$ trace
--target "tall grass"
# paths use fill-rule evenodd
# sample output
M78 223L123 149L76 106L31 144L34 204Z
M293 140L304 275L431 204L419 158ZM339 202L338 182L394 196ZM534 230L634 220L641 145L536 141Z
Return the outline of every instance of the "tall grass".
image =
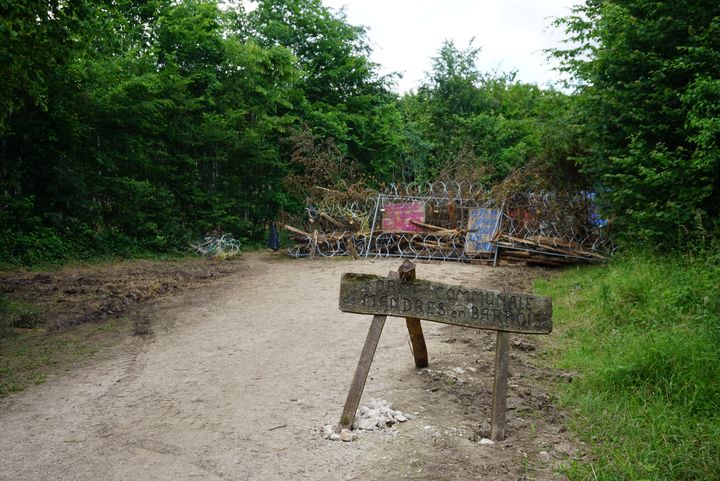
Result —
M594 450L594 461L570 466L567 472L571 479L624 480L720 480L720 254L699 257L659 257L651 254L635 255L619 259L609 265L566 272L558 279L540 282L537 287L541 293L554 297L555 345L558 367L575 372L575 381L561 388L560 398L573 415L572 427Z

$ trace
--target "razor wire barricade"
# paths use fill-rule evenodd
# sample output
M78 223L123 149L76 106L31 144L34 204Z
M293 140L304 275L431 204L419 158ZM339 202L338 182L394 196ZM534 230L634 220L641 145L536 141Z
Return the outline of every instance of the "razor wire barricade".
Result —
M606 226L596 219L592 197L585 194L536 193L532 192L494 195L476 185L459 182L437 182L392 185L383 192L361 199L338 199L336 195L307 207L308 220L302 230L288 225L293 243L288 252L295 257L331 257L335 256L374 257L398 257L416 259L516 263L551 265L597 262L602 260L615 249L607 238ZM488 232L491 236L480 251L472 248L472 216L479 212L501 212L496 227ZM407 212L397 214L399 206L419 210L417 219ZM394 216L402 221L395 226L387 219Z
M518 261L525 261L530 264L557 265L600 262L605 260L615 252L615 246L609 237L609 224L597 216L593 196L587 193L535 192L508 194L503 215L503 227L495 241L503 259Z

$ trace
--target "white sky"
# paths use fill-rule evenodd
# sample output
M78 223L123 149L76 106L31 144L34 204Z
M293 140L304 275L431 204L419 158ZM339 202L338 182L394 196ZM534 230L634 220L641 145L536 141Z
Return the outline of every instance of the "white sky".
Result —
M368 37L373 50L372 60L381 65L381 73L398 72L404 76L398 80L397 90L401 93L417 88L431 66L431 61L445 39L454 40L457 47L464 50L470 40L474 37L473 46L481 48L477 64L483 72L518 70L518 80L545 86L560 80L560 74L552 70L554 65L544 57L543 49L559 46L564 34L551 26L551 17L567 16L572 5L580 0L322 0L326 6L337 10L344 6L349 24L366 26L369 30Z

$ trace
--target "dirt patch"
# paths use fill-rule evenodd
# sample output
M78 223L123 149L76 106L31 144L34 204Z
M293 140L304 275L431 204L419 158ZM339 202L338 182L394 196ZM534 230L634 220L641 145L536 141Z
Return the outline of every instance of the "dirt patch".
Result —
M246 256L221 282L157 300L144 311L156 334L150 338L135 337L121 349L95 359L93 365L0 401L0 453L0 479L108 479L231 479L235 480L284 479L339 480L540 480L563 479L556 471L558 465L577 456L578 449L563 427L565 418L547 389L554 382L565 382L561 373L537 366L544 350L538 336L512 336L507 440L491 445L478 442L488 435L494 356L494 334L423 322L430 360L430 369L416 370L409 348L407 331L402 319L388 318L365 389L363 400L384 399L413 419L386 429L361 433L349 443L324 439L323 425L337 423L371 318L337 311L340 276L344 271L383 275L399 266L401 261L289 260L262 252ZM501 290L525 290L533 277L549 274L542 269L481 267L454 263L419 263L417 278Z
M236 271L241 264L234 262L215 262L202 259L189 259L180 261L132 261L110 264L99 264L80 267L69 267L57 271L35 272L0 272L0 291L11 300L31 304L37 307L47 322L46 327L51 331L91 322L96 323L128 313L133 308L159 297L198 287ZM139 334L148 334L150 327L146 319L138 319L136 329Z
M432 367L419 372L420 389L408 394L414 404L419 403L421 417L432 422L415 431L407 443L419 462L417 473L408 468L404 474L409 479L447 479L460 480L481 478L488 479L532 479L539 480L564 479L555 472L562 464L576 457L576 450L565 432L565 414L558 410L546 387L556 376L552 371L536 367L534 360L535 354L521 349L534 345L528 337L519 336L512 339L511 346L506 440L493 444L477 444L482 440L490 437L490 414L493 382L495 334L484 331L473 331L452 327L443 327L438 334L443 347L436 350Z

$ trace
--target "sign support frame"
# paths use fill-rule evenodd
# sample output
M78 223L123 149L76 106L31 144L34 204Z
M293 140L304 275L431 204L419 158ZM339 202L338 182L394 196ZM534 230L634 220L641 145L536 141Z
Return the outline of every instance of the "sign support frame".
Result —
M530 301L539 299L546 302L542 305L542 314L549 317L542 319L540 325L533 331L523 331L513 330L513 326L490 328L497 331L495 366L491 414L491 440L496 441L505 440L505 433L507 406L507 395L509 371L509 338L511 332L525 332L533 334L548 334L552 329L552 308L550 299L525 294L526 309ZM387 313L378 308L379 312L375 312L361 354L336 431L340 433L343 429L351 429L362 395L376 349L386 320L388 316L400 316L397 312ZM407 316L406 323L410 336L415 364L418 369L428 367L427 349L419 318ZM391 271L386 279L394 282L411 284L416 280L415 263L405 260L396 273ZM446 322L458 326L488 329L488 326L476 326L452 322ZM341 296L341 310L348 312L358 312L346 307ZM438 319L428 319L437 322L445 322ZM384 278L376 277L380 283ZM389 298L387 303L393 302Z

